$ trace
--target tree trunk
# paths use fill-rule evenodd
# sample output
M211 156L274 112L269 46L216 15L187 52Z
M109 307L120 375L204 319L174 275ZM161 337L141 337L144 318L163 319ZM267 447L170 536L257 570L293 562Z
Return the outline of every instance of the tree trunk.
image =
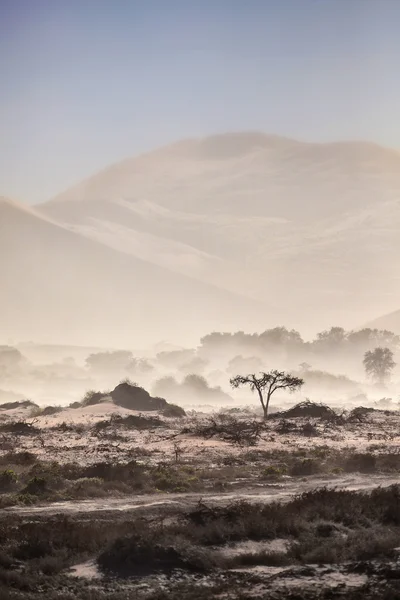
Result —
M264 412L264 418L266 418L266 410L267 410L265 405L263 395L261 390L259 389L257 389L257 391L259 395L260 402Z
M263 405L264 413L264 419L265 421L268 417L269 404L270 400L271 394L268 394L267 397L265 405Z

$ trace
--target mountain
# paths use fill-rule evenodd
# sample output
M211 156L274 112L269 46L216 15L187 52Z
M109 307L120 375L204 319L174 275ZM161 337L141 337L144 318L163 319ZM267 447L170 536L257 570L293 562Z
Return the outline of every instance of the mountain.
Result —
M55 198L47 207L48 212L57 210L57 216L71 214L74 208L64 206L72 201L101 201L120 198L149 201L171 210L204 215L226 214L277 217L305 222L374 204L378 196L382 201L398 198L400 193L400 153L370 143L350 142L320 144L306 143L271 135L244 132L210 136L205 138L182 141L135 158L125 160L108 168Z
M185 343L197 341L199 336L215 328L258 328L268 321L269 311L261 304L176 273L114 249L69 230L53 222L33 209L28 209L6 199L0 199L0 276L3 292L0 296L1 332L3 337L52 343L62 340L66 343L88 343L109 346L146 346L165 338Z
M391 331L399 335L400 335L400 310L398 310L380 317L368 323L366 327L381 329Z
M400 251L400 153L367 142L308 143L255 132L217 135L182 141L113 165L36 208L40 213L74 232L119 251L205 283L279 307L290 323L303 328L313 329L335 323L351 326L395 308L400 289L397 265Z

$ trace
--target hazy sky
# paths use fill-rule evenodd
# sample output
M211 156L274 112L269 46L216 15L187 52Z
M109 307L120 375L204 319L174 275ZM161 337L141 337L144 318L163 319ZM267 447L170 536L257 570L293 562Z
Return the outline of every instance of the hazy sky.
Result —
M231 130L260 130L312 140L367 139L400 148L400 72L400 0L0 0L0 194L32 203L47 199L107 164L177 139Z

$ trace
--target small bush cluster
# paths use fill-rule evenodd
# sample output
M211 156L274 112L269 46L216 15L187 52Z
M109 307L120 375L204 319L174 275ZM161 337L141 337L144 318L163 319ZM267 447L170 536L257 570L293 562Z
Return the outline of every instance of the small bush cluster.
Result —
M241 446L253 446L257 444L265 427L264 422L255 419L251 420L237 418L234 414L218 413L220 414L208 416L205 420L196 422L191 428L184 429L185 433L190 433L198 437L208 439L216 437L226 442Z

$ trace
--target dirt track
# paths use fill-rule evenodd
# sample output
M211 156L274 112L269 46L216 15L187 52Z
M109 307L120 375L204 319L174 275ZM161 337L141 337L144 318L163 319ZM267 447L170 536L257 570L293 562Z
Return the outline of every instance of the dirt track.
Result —
M332 479L327 477L311 478L301 481L289 479L283 482L267 484L256 488L246 488L230 492L218 493L213 492L205 493L180 493L139 495L126 497L68 501L32 506L14 506L3 509L3 513L8 512L30 515L37 514L71 514L109 512L126 512L155 507L172 506L184 508L195 505L201 499L211 504L226 504L236 500L244 500L250 502L270 502L288 499L294 495L320 487L325 487L352 490L363 490L367 491L380 486L384 487L400 483L400 478L380 475L368 475L352 474Z

